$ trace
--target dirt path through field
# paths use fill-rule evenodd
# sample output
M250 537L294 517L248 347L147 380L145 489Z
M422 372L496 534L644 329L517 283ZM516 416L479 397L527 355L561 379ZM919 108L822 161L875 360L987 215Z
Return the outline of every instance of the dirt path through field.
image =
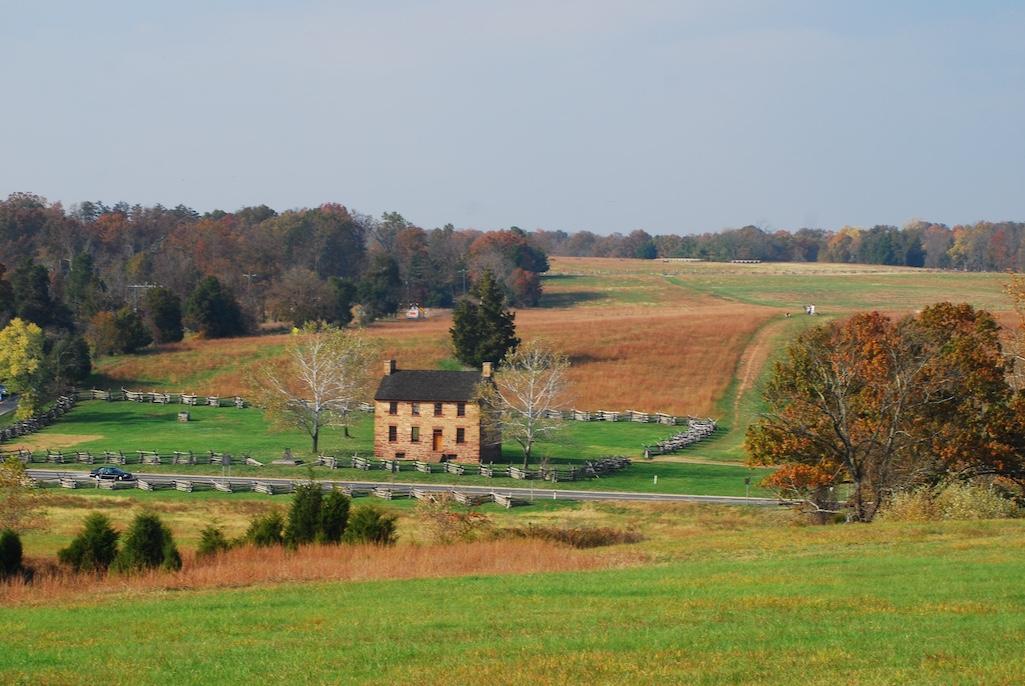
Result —
M755 334L751 342L745 349L740 358L737 375L739 380L733 399L730 425L732 430L739 430L740 406L743 396L753 388L772 350L772 343L788 323L786 319L777 319L769 322L761 327Z

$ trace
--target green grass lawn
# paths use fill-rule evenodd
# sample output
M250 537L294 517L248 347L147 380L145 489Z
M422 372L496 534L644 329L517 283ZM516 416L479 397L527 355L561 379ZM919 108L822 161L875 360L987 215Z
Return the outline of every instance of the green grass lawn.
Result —
M469 475L459 476L444 473L426 474L414 471L403 471L398 475L379 470L364 471L350 468L329 469L318 466L312 469L313 477L324 480L353 480L379 482L453 484L531 489L590 490L733 496L752 495L771 498L772 494L756 486L769 470L729 465L655 462L635 463L619 473L594 479L559 483L515 480L507 477L489 478ZM241 478L274 477L304 477L311 471L304 467L261 467L231 466L230 476ZM222 467L206 465L170 465L152 466L128 465L129 470L157 473L201 475L223 475ZM33 468L63 471L88 471L89 465L55 465L32 464ZM749 489L745 482L750 476L752 483Z
M57 423L34 435L33 440L42 448L47 447L47 438L52 437L55 446L66 436L94 437L76 444L73 449L94 451L122 450L127 453L141 450L205 452L211 450L236 454L246 453L268 459L277 459L286 447L303 456L310 452L311 442L309 436L297 430L274 428L261 411L253 408L240 409L124 402L86 401L80 403ZM372 422L369 416L359 413L354 418L350 439L343 438L340 430L323 431L320 448L325 452L368 452L372 450ZM192 418L187 423L177 422L177 413L188 410Z
M0 609L5 645L0 654L0 680L6 683L127 684L302 683L433 684L818 684L1016 684L1025 681L1021 647L1025 634L1025 528L1021 521L762 529L743 525L737 530L710 530L664 545L667 562L596 572L359 583L323 583L224 591L153 593L66 606L48 605Z
M287 447L303 457L309 454L309 438L295 430L280 430L269 426L262 412L252 409L194 407L190 423L180 423L175 419L181 405L166 406L143 403L88 401L79 404L71 413L32 438L40 448L57 447L69 437L88 438L73 448L95 452L122 450L131 457L136 450L175 451L246 453L269 463ZM720 495L767 495L754 486L749 490L744 480L750 476L755 485L768 471L735 466L637 460L629 469L599 479L539 485L564 489L615 490ZM537 459L547 457L553 465L571 465L605 455L625 455L636 459L641 453L641 446L671 435L679 427L623 422L567 422L553 440L535 447ZM496 479L403 471L398 476L382 471L316 468L314 472L320 478L510 486L530 488L531 483L505 478ZM321 436L322 451L340 455L372 453L372 417L359 414L350 432L353 438L345 439L337 429ZM233 466L230 473L235 476L305 476L306 468L282 467L269 465L262 467ZM132 466L128 468L143 471L206 474L223 474L220 466L203 465ZM504 445L503 457L515 464L522 458L515 444ZM87 465L35 465L39 468L88 469Z
M681 287L749 304L790 308L797 314L805 303L815 303L820 314L872 309L893 310L911 310L944 300L969 303L990 310L1007 310L1011 305L1002 290L1007 275L991 273L928 272L901 271L893 273L854 273L850 274L778 273L739 274L735 273L697 273L671 277L666 280Z

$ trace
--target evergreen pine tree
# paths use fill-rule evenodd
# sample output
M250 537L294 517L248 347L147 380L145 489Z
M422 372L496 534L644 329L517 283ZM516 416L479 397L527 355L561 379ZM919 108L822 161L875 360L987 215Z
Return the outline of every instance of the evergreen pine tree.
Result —
M279 511L273 510L257 517L252 520L243 537L243 541L257 547L269 547L282 544L283 540L284 519Z
M100 513L91 513L85 520L83 529L72 541L69 546L58 551L58 557L60 562L79 572L102 572L107 570L117 555L117 545L119 534L112 528L109 518Z
M10 529L5 529L0 534L0 579L10 578L22 570L23 553L22 544L19 535L14 531Z
M396 540L396 519L395 515L385 512L374 506L369 505L356 508L349 521L343 536L343 541L352 544L362 544L393 545Z
M201 558L214 556L230 549L231 543L224 534L221 528L213 524L210 524L202 530L200 541L197 547L197 557Z
M326 543L340 543L349 519L350 503L350 498L338 490L332 490L323 500L320 514L319 541Z
M95 270L93 258L87 253L82 252L75 255L71 263L71 267L65 282L65 294L73 312L80 322L87 320L100 309L102 296L105 287Z
M172 533L154 513L145 512L136 516L127 531L123 540L123 546L113 561L112 569L119 572L127 573L160 567L166 569L177 569L181 567L181 559L174 542Z
M57 305L51 295L48 271L41 265L36 264L30 259L25 259L11 275L11 283L15 308L15 314L23 320L34 323L41 327L45 327L53 323L56 318Z
M515 333L515 314L507 309L505 294L490 271L485 271L472 291L472 298L462 298L453 314L453 326L450 331L457 358L465 365L477 368L486 360L499 365L507 354L516 348L520 342Z
M13 289L9 281L5 278L6 268L4 264L0 262L0 327L5 326L8 320L14 313L15 305Z
M45 361L44 365L51 390L58 395L68 388L85 381L92 370L89 348L84 338L78 335L63 335L58 337L47 339L44 344Z
M132 308L125 307L114 313L114 324L116 331L116 349L124 353L133 353L151 343L152 339L140 316Z
M245 324L240 307L233 294L223 286L217 278L211 276L202 280L192 292L186 302L185 310L186 320L189 326L205 338L220 338L241 335L245 330Z
M183 330L181 306L180 298L167 288L158 287L147 290L144 300L145 319L153 339L157 344L181 341L183 337Z
M293 547L314 542L317 538L321 523L321 507L323 499L323 493L319 482L311 481L296 486L291 503L284 535L286 545Z
M370 265L358 285L358 298L365 308L370 317L374 319L395 313L399 306L399 298L401 290L401 282L398 265L394 259L385 254L376 254L372 260Z
M330 323L340 327L346 326L352 319L352 307L355 302L357 290L356 286L351 280L333 276L327 280L333 295L331 307Z

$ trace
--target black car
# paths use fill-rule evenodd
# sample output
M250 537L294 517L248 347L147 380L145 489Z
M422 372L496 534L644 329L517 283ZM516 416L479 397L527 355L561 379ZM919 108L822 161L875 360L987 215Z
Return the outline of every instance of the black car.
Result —
M117 467L109 466L104 466L91 470L90 477L100 480L128 481L135 480L134 475Z

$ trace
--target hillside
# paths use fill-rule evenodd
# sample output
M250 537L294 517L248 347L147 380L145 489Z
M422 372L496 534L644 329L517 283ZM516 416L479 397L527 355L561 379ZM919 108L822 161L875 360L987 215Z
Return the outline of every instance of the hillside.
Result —
M564 548L525 549L517 544L458 544L446 549L404 545L382 552L343 549L303 570L281 565L278 578L254 586L226 564L203 575L110 581L102 587L22 596L0 614L6 649L0 652L0 681L18 683L232 683L267 680L315 683L604 683L799 684L1018 683L1025 677L1017 639L1025 633L1025 608L1018 583L1025 575L1021 521L959 522L833 527L796 527L781 513L701 506L589 505L501 517L551 524L628 526L645 533L644 543L581 551ZM174 501L156 504L167 515L190 516Z
M738 460L742 429L760 409L757 393L769 363L794 336L809 325L860 310L878 309L898 315L947 298L989 309L1008 322L1009 304L1002 291L1005 275L873 266L808 263L778 264L722 264L651 260L553 257L551 272L544 280L542 307L517 311L517 325L521 338L542 337L571 356L574 406L591 409L662 411L719 418L726 430L724 439L704 445L700 456ZM223 395L249 394L248 378L253 367L281 353L284 334L211 341L190 340L141 355L107 358L98 362L97 386L145 389L175 389ZM449 310L433 310L428 321L386 321L373 324L366 331L381 341L384 352L406 367L433 367L452 363L448 332L451 322ZM819 317L803 316L804 304L815 303Z

